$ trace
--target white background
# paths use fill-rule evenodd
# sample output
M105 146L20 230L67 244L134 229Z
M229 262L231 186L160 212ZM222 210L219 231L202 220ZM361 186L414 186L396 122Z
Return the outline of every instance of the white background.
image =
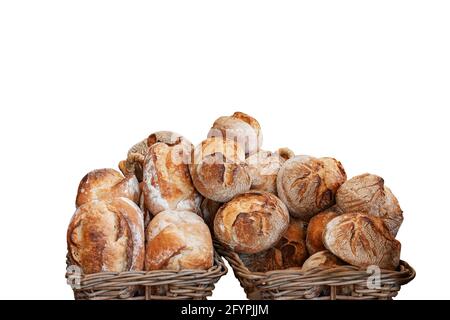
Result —
M442 272L450 263L448 251L450 214L448 205L450 188L449 184L450 32L450 5L448 1L225 1L21 1L0 1L0 135L1 139L0 226L0 298L53 299L72 299L72 292L65 282L66 227L73 212L77 185L85 173L95 168L116 167L130 146L157 130L173 130L183 134L196 144L202 141L215 118L239 110L257 117L263 129L265 150L286 146L301 154L336 157L343 163L350 177L365 172L380 174L397 196L404 211L405 220L397 238L402 242L402 257L417 269L417 278L401 290L398 299L450 298L449 281ZM244 299L244 294L231 272L217 284L213 299Z

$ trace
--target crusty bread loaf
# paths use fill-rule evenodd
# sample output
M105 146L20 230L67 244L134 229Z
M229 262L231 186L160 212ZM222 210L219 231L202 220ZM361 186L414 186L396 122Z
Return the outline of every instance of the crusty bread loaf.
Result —
M312 270L316 268L331 268L341 266L347 264L327 250L323 250L318 252L317 252L309 257L304 263L302 267L302 271L305 272Z
M141 182L143 178L143 171L142 173L143 166L143 162L148 150L147 139L142 140L131 147L128 151L127 155L127 159L120 161L118 166L122 173L126 176L135 175L139 182Z
M189 171L188 163L192 148L190 143L182 142L176 142L170 145L160 142L152 145L149 149L144 162L143 179L143 190L145 201L145 207L154 215L166 210L180 210L193 211L200 214L200 206L202 199L201 195L194 188ZM179 155L188 155L188 157L182 156Z
M205 222L208 226L213 235L214 232L214 222L215 216L218 210L223 204L224 203L217 202L210 199L204 198L202 202L200 207L201 209L201 216Z
M208 134L208 137L221 137L235 141L239 143L245 151L246 156L258 152L262 144L262 132L259 123L253 117L241 112L236 112L231 116L224 116L217 119L214 123Z
M323 232L325 228L327 223L340 214L335 206L322 212L311 218L308 224L307 232L306 237L306 244L309 254L312 255L318 252L326 249L323 243Z
M358 212L365 213L382 218L393 236L395 237L403 221L403 214L398 201L389 188L384 185L384 181L381 177L371 174L362 174L347 181L341 186L336 195L336 203L339 208L346 212Z
M297 156L286 161L279 171L277 179L277 187L278 195L282 201L286 204L292 216L300 218L307 221L316 214L332 206L335 202L335 195L337 190L346 179L346 173L340 162L331 158L316 158L308 156Z
M361 213L346 213L332 219L326 226L323 236L323 240L326 248L341 259L352 265L364 268L372 265L376 265L383 269L395 270L399 264L401 246L399 241L395 240L381 218Z
M121 173L113 169L98 169L90 172L84 176L79 185L76 200L76 208L92 200L106 200L119 197L124 197L129 199L138 204L140 195L139 183L134 175L123 177Z
M126 198L116 198L106 201L91 201L79 207L76 211L69 225L67 236L69 259L71 263L80 266L85 274L107 271L118 272L143 269L144 255L144 229L142 212L135 203Z
M248 165L248 168L252 183L251 185L251 189L254 190L266 191L275 194L277 193L277 187L276 182L278 173L282 165L286 161L281 156L275 153L269 151L261 150L256 153L248 157L246 161Z
M213 264L213 248L211 236L209 229L203 221L197 214L187 211L180 211L168 210L160 213L154 217L148 226L146 232L147 246L146 244L145 270L175 270L192 269L201 270L210 268Z
M245 161L245 156L244 151L238 144L231 140L216 137L212 138L208 138L195 148L192 162L189 167L192 179L195 187L204 197L219 202L224 202L228 201L236 195L249 190L251 186L251 181Z
M299 219L290 218L289 227L280 240L274 247L259 253L253 254L239 254L241 260L251 272L263 272L293 268L301 268L308 255L305 242L306 230L306 223Z
M238 195L229 202L223 205L217 213L214 222L214 232L217 239L226 246L235 252L252 254L266 250L278 242L287 229L289 224L289 213L285 205L274 195L267 192L255 191L249 191Z

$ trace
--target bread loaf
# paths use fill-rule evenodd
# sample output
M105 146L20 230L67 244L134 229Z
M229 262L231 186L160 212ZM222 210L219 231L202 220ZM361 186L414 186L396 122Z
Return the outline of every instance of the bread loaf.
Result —
M236 195L249 190L251 186L251 181L245 161L245 157L244 150L236 143L231 140L216 137L209 138L196 147L193 156L193 160L189 167L191 175L195 188L206 198L219 202L224 202L228 201Z
M138 271L143 269L144 255L144 230L142 213L135 203L126 198L116 198L105 201L91 201L79 207L76 211L69 225L67 236L68 250L70 263L74 264L82 268L83 272L87 274L106 271L117 272L134 270Z
M306 229L306 224L299 219L291 218L288 229L283 235L279 242L273 247L260 253L252 254L239 254L241 260L251 272L263 272L293 268L301 268L304 262L308 256L305 243Z
M318 252L317 252L309 257L304 263L302 267L302 271L305 272L310 271L316 268L332 268L340 266L347 264L327 250L323 250Z
M281 168L278 174L277 181L277 187L278 195L282 201L286 204L292 216L300 218L307 221L316 214L332 206L335 202L335 195L337 190L346 179L346 173L340 162L331 158L316 158L308 156L297 156L286 161Z
M278 173L282 165L286 161L281 156L275 153L268 151L260 150L260 151L252 155L247 158L247 162L252 183L251 185L251 189L254 190L266 191L275 194L277 193L276 187L276 182Z
M323 232L328 222L334 218L339 215L339 213L335 206L318 214L310 219L307 230L306 239L306 244L309 254L312 255L318 252L326 249L323 243Z
M262 133L258 121L245 113L240 112L236 112L231 116L224 116L217 119L213 125L209 132L208 137L217 137L229 139L238 142L245 151L246 156L258 152L262 144Z
M191 144L180 139L169 145L165 143L159 142L152 145L149 149L144 162L143 177L143 190L145 201L145 207L154 215L166 210L180 210L193 211L200 214L201 195L195 189L190 176L188 164L190 159L190 153L192 149Z
M129 199L136 203L139 203L140 194L139 183L134 175L123 177L121 173L113 169L98 169L90 172L84 176L79 185L76 200L76 208L92 200L106 200L119 197L124 197Z
M148 150L147 139L145 139L132 146L129 150L127 154L127 159L119 162L119 168L124 175L127 176L131 175L135 175L139 182L141 182L143 178L143 163Z
M324 245L330 251L341 259L352 265L364 268L372 265L376 265L383 269L395 270L399 264L401 246L399 241L395 240L381 218L360 213L346 213L332 219L326 226L323 236Z
M247 253L251 254L260 252L266 250L278 242L287 229L289 224L289 214L287 209L280 199L267 192L251 191L238 195L229 202L223 205L217 213L214 222L214 230L215 236L219 241L232 250L239 253Z
M145 270L181 270L185 269L206 270L213 266L213 248L211 236L209 229L203 221L197 214L187 211L178 211L168 210L160 213L154 217L148 226L146 232L147 246L146 244Z
M382 218L393 236L395 237L403 221L403 214L398 201L389 188L384 185L384 181L381 177L371 174L364 174L355 177L344 183L338 191L336 195L336 202L338 207L345 212L359 212Z

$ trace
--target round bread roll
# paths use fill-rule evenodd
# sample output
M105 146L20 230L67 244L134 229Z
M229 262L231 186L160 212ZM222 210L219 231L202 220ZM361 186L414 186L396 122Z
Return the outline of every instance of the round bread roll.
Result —
M327 223L340 214L340 213L334 205L333 207L326 210L318 214L310 219L307 230L306 239L306 244L309 254L312 255L320 251L326 250L326 249L323 243L323 232L325 228Z
M196 147L193 156L193 160L189 167L193 183L196 189L206 198L219 202L226 202L238 194L249 190L251 186L251 181L245 161L244 150L236 143L231 140L216 137L209 138Z
M272 194L266 192L252 191L238 195L229 202L223 205L217 213L214 222L214 232L217 239L226 246L235 252L252 254L266 250L278 242L287 229L289 224L289 213L282 201Z
M286 161L281 168L278 174L277 181L277 187L278 195L282 201L286 204L292 216L300 218L307 221L316 214L330 207L334 204L336 191L346 179L346 174L344 169L340 162L332 158L316 158L308 156L297 156Z
M70 263L77 265L87 274L108 271L112 272L139 271L143 269L144 256L144 229L142 212L136 204L127 198L116 198L105 201L91 201L79 207L76 211L70 223L67 233L68 250Z
M134 175L123 177L121 173L113 169L98 169L90 172L84 176L79 185L76 200L76 208L90 201L97 200L106 200L119 197L125 197L137 203L139 202L140 194L139 183Z
M326 226L323 236L323 240L326 248L341 259L352 265L363 268L373 265L377 265L382 269L395 270L399 264L401 245L391 234L381 218L360 213L346 213L332 219Z
M148 150L147 139L145 139L132 146L129 150L127 154L127 159L120 161L118 166L121 172L126 176L135 175L139 182L141 182L143 178L143 163Z
M147 155L149 149L153 144L161 142L171 146L177 144L186 139L179 134L174 132L168 131L160 131L153 133L147 138L130 148L127 155L127 159L120 162L118 167L125 176L131 175L135 175L140 183L143 179L143 171L144 161ZM190 144L188 140L186 144Z
M251 272L263 272L293 268L301 268L308 255L305 242L306 232L306 223L305 223L299 219L290 218L289 227L280 240L274 247L262 252L254 254L241 254L239 255L242 261Z
M354 177L347 181L341 186L336 195L336 204L343 212L359 212L382 218L393 236L395 237L403 221L403 213L396 197L392 194L391 190L384 185L384 181L381 177L371 174L364 174Z
M260 150L260 151L248 157L246 161L248 165L248 170L252 181L251 188L252 190L256 190L265 191L275 194L277 193L277 187L276 182L278 173L282 165L286 161L279 154L273 153L269 151Z
M177 271L185 269L206 270L213 266L213 246L210 232L208 228L201 218L195 213L187 211L178 211L168 210L160 213L152 219L146 230L146 235L147 243L146 247L145 266L145 270L173 270Z
M200 206L202 199L201 195L196 191L192 182L189 171L188 162L190 157L191 145L179 139L179 143L175 142L174 144L170 145L161 142L153 144L149 149L144 162L143 179L143 190L145 201L145 207L154 215L166 210L179 210L192 211L200 213Z
M246 156L258 152L262 144L262 134L260 126L257 120L247 114L240 112L236 112L231 116L224 116L217 119L214 123L208 134L208 138L213 137L219 137L235 141L240 144L245 151Z
M201 209L201 215L203 219L208 226L211 232L213 233L214 231L214 222L215 216L218 210L222 205L222 203L214 201L210 199L204 198L202 202L200 207Z
M305 272L312 270L316 268L332 268L344 265L346 265L346 263L337 257L327 250L323 250L318 252L317 252L309 257L304 263L302 267L302 271Z

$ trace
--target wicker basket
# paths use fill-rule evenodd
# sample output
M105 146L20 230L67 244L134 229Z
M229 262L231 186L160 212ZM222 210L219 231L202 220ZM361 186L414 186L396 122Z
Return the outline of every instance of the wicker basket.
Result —
M111 272L104 272L93 274L84 275L76 268L68 265L66 277L74 292L74 296L76 300L114 300L118 299L133 300L206 300L207 297L212 295L214 285L221 277L227 273L227 269L223 261L219 255L215 252L214 265L208 270L190 270L174 271L162 270L146 272L141 272L133 271L117 273Z
M302 300L306 299L327 300L378 300L391 299L397 295L401 287L415 278L415 270L402 260L397 271L381 270L379 281L375 287L368 285L371 275L368 271L351 266L344 266L336 268L319 268L306 272L302 272L298 270L282 270L266 272L250 272L243 263L237 254L228 250L216 243L216 248L220 254L224 256L231 266L236 277L245 291L249 300Z

